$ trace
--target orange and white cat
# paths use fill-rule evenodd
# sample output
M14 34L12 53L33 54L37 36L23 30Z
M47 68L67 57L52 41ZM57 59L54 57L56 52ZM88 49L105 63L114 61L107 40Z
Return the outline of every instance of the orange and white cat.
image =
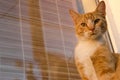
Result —
M75 31L78 39L78 44L76 45L75 52L75 62L78 70L82 79L83 80L120 80L120 65L119 67L120 61L119 56L118 54L114 54L109 51L108 46L107 46L105 41L102 36L103 36L107 29L107 24L105 16L106 16L105 8L106 8L104 1L101 1L98 5L95 11L84 14L80 14L72 10L70 10L70 13L73 19L75 27Z

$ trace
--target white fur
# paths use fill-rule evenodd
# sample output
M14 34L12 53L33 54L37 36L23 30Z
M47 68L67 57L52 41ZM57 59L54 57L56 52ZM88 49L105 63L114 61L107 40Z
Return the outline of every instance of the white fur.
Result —
M81 63L82 63L84 67L84 71L86 75L87 75L90 80L98 80L96 74L95 69L94 71L94 67L90 58L90 56L92 56L96 50L101 44L100 42L92 41L79 41L79 42L75 49L75 59L76 59Z
M89 80L98 80L96 74L95 69L94 71L94 67L90 58L87 58L84 62L84 67L85 73L88 77Z
M94 41L82 40L78 42L78 44L75 49L75 57L79 58L81 62L84 61L84 60L92 55L93 55L93 54L95 51L102 43Z

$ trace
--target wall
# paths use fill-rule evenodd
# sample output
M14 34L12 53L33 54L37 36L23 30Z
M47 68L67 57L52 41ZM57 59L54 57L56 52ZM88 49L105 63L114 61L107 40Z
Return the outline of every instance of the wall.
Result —
M111 0L104 0L106 4L107 19L108 24L108 28L110 36L112 43L114 51L114 52L119 53L120 53L120 40L119 42L120 38L119 36L120 34L120 26L119 21L120 17L119 12L120 14L119 3L120 1L118 0L113 1Z

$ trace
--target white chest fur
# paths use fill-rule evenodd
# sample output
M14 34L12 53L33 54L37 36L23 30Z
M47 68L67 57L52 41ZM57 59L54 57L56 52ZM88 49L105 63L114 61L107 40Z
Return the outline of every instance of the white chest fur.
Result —
M81 62L85 60L87 60L85 59L93 55L96 50L101 44L100 42L90 41L79 41L79 42L75 49L75 58L78 58L80 61Z
M87 75L89 79L94 80L98 80L95 72L94 67L90 58L90 56L92 56L96 50L101 44L102 43L91 41L79 41L79 42L75 49L75 59L76 59L81 63L83 64L84 68L84 72L86 75L86 77Z

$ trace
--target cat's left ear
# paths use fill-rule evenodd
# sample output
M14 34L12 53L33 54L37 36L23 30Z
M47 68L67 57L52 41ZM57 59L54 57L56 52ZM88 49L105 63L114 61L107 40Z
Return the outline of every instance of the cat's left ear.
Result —
M100 13L105 16L106 14L106 6L104 1L101 1L98 5L96 9L96 12Z
M69 10L69 12L70 14L73 19L74 22L77 18L78 18L79 14L73 10Z

